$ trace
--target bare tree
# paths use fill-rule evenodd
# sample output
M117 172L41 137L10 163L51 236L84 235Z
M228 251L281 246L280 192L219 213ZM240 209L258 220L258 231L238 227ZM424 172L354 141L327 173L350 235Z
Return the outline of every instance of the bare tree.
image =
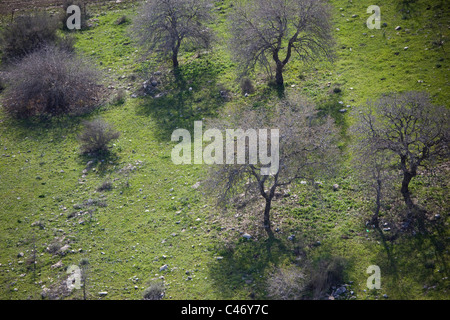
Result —
M331 59L332 55L333 40L331 30L331 9L323 0L257 0L249 2L239 2L231 16L231 29L233 36L231 40L231 44L233 51L245 70L253 68L259 63L270 70L270 60L276 64L276 83L281 86L284 84L283 73L284 68L290 60L293 53L297 54L304 62L320 56L324 56Z
M432 167L437 161L448 158L449 154L448 144L449 140L449 126L448 111L445 107L433 105L426 93L418 92L407 92L407 93L388 96L384 96L375 103L369 103L367 111L361 113L358 128L360 135L360 143L365 144L369 150L390 152L396 157L398 166L402 173L401 192L407 208L405 227L410 224L413 218L417 218L419 223L423 222L424 210L413 203L409 186L413 178L417 176L420 167Z
M145 46L151 50L157 49L164 55L171 55L174 69L178 68L179 64L178 59L178 53L183 42L189 42L199 47L209 47L212 36L212 31L205 25L213 19L210 13L211 6L207 0L153 0L144 3L142 7L141 12L137 17L134 22L133 32L140 44Z
M253 129L271 128L279 130L279 160L278 171L269 175L264 172L265 167L261 161L261 142L255 143L259 156L257 163L253 165L250 160L243 164L231 164L212 166L208 180L205 184L209 191L216 190L212 194L217 197L219 204L225 204L243 191L250 198L262 197L266 203L263 215L263 225L269 237L274 236L271 229L270 214L271 207L277 188L284 188L299 179L308 179L312 180L321 173L332 167L330 160L336 155L337 150L334 144L336 132L334 124L331 118L322 119L317 117L314 106L299 96L292 96L282 100L273 108L261 110L243 110L229 117L221 117L228 120L212 122L210 126L216 128L238 128L246 132ZM272 147L275 142L268 138L268 150L273 151ZM246 145L248 154L248 149L253 145L250 140ZM239 139L246 139L246 135L242 134Z

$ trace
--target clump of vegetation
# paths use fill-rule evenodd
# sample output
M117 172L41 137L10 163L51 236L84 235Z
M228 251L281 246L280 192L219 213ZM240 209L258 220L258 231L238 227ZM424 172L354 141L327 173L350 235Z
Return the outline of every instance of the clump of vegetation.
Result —
M164 285L162 281L151 281L150 285L144 290L143 295L143 300L161 300L164 294Z
M119 89L117 92L117 93L112 99L111 103L114 105L121 105L125 103L126 99L126 91L123 89Z
M114 23L116 25L120 25L128 22L129 21L127 17L128 16L122 15L124 16L120 16Z
M60 250L61 246L61 244L59 242L55 241L56 242L52 242L47 248L47 251L51 254L55 254Z
M13 22L4 28L0 37L0 44L2 52L2 62L11 62L16 61L48 44L53 43L58 39L57 34L57 30L59 26L59 22L55 18L50 16L48 13L43 12L39 13L19 16L15 18Z
M267 290L270 297L278 300L297 300L301 299L303 295L307 285L305 276L299 268L295 266L289 266L291 267L278 268L271 276L268 280L268 286Z
M120 133L113 128L110 124L100 119L94 119L96 120L84 122L84 128L82 132L79 136L79 140L81 143L81 152L84 154L104 154L109 152L110 146L111 141L119 138Z
M246 77L243 77L240 82L240 84L241 90L243 94L253 94L255 91L254 85L250 79Z
M100 104L101 87L98 83L99 72L83 59L56 46L47 46L28 55L12 66L6 76L8 86L2 98L3 107L8 114L16 118L27 118L35 116L56 116L64 114L73 115L80 115L91 111Z
M345 259L338 257L321 258L315 263L311 264L308 268L309 271L307 288L312 294L312 299L320 299L325 293L329 291L332 286L337 285L343 282L345 265Z
M101 192L104 191L108 191L112 190L113 186L113 183L109 180L107 180L103 182L97 189L97 191Z

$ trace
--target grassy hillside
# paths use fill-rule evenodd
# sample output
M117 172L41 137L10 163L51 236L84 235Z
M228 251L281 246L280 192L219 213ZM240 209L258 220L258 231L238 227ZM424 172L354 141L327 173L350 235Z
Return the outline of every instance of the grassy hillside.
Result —
M413 193L433 215L440 214L442 219L433 221L432 234L402 237L393 243L385 242L364 224L371 212L366 193L359 188L349 157L341 164L343 168L336 179L325 181L320 189L301 184L290 187L288 196L277 199L274 204L273 217L276 240L268 242L256 225L258 218L235 217L240 211L225 214L214 207L205 190L196 186L205 178L207 167L196 165L177 166L172 163L170 135L175 128L192 128L194 120L217 116L218 111L252 105L256 108L277 94L267 86L266 75L260 69L252 76L257 92L246 98L240 91L236 68L226 42L226 18L231 1L217 1L214 10L219 19L213 26L219 38L211 51L181 53L181 77L175 81L168 62L158 60L134 45L127 31L136 9L132 4L110 4L91 8L93 28L75 33L77 51L92 58L104 72L104 82L111 100L123 88L127 93L125 104L109 103L89 116L56 118L49 122L11 120L3 113L0 117L0 299L40 299L44 288L57 288L65 278L67 267L86 257L90 261L88 299L141 299L149 280L163 278L166 290L164 299L267 299L266 279L276 268L306 258L314 265L337 257L345 262L344 281L354 293L347 296L360 299L448 299L448 170L446 166L433 181L429 175L419 176L413 184ZM287 92L298 91L317 103L318 107L335 118L343 131L342 150L350 142L345 130L352 121L351 112L341 113L342 105L358 110L368 99L377 99L382 93L421 90L429 92L434 102L447 105L450 97L449 79L450 63L448 59L449 10L444 1L419 0L411 4L408 13L402 10L401 1L384 1L380 4L383 27L379 30L369 30L365 23L369 15L365 11L372 1L332 0L337 56L334 62L316 62L307 66L294 59L287 65L285 76ZM80 156L77 138L82 120L101 117L122 133L110 157L97 160ZM370 291L366 286L366 268L370 265L380 265L382 289ZM159 82L156 93L164 93L159 99L140 95L142 83L152 77ZM27 263L35 246L37 250L37 269ZM63 254L50 254L46 248L69 246ZM104 181L111 181L114 187L109 191L97 191ZM82 290L74 290L65 299L80 299ZM125 15L129 21L118 25L113 22ZM244 231L254 236L249 241L240 237ZM334 183L340 184L337 192L332 189ZM226 100L220 92L228 92Z

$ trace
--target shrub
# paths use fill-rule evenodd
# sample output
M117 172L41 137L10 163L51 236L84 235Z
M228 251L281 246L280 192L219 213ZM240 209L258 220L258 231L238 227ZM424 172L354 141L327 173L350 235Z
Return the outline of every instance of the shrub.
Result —
M68 30L66 23L69 16L71 16L71 13L67 13L67 8L72 5L77 5L80 9L81 17L80 15L81 21L81 26L80 26L82 30L88 28L87 21L90 17L90 15L87 11L87 6L84 2L83 0L64 0L62 8L63 8L63 13L61 19L62 25L63 23L63 28L64 30Z
M60 37L56 42L56 45L61 49L68 52L75 52L75 45L76 39L74 36L70 35L65 35L64 37Z
M113 23L116 25L120 25L125 23L128 22L128 18L124 15L120 17Z
M324 258L319 260L314 266L310 266L310 274L309 279L308 288L312 293L314 299L319 299L333 286L342 283L343 279L343 273L345 265L345 260L339 257L332 257L328 258Z
M255 89L252 82L249 78L245 77L243 78L242 78L240 83L241 89L243 94L248 93L246 94L251 94L255 92Z
M49 43L54 43L57 39L57 31L59 22L53 17L46 13L39 13L32 15L25 15L16 17L14 21L3 30L0 36L0 44L3 55L2 56L3 62L9 62L17 60Z
M305 276L298 267L292 266L287 268L279 268L272 275L268 280L268 295L273 298L279 300L296 300L301 299L305 289L306 285Z
M109 180L107 180L103 182L97 189L97 191L101 192L104 191L108 191L112 190L113 186L112 182Z
M34 52L12 66L6 76L8 86L3 97L3 105L7 113L16 118L26 118L36 116L54 116L63 114L78 115L92 111L99 103L101 86L97 84L99 77L98 71L80 57L55 46L47 46Z
M47 247L47 251L51 254L55 254L60 250L61 246L58 242L53 242Z
M109 151L109 144L112 140L116 139L120 136L119 132L114 130L111 125L99 119L98 119L84 123L84 131L80 134L79 139L81 143L81 152L85 154L97 154L104 153Z
M144 300L159 300L163 297L164 293L164 286L162 282L163 281L152 281L149 287L148 287L144 290L143 297Z
M121 105L125 103L126 99L126 91L123 89L119 89L117 92L117 93L113 98L111 102L114 105Z

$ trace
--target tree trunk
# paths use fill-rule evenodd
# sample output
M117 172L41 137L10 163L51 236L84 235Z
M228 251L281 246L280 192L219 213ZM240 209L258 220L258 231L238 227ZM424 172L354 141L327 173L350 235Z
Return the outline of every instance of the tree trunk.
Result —
M371 224L375 226L375 228L379 228L379 214L381 207L381 199L382 185L381 180L378 179L377 182L377 190L376 205L375 212L371 220Z
M281 86L285 85L284 84L283 72L284 64L280 61L277 62L276 73L276 84L281 87Z
M266 201L264 213L264 227L267 233L270 238L273 237L273 233L271 229L270 220L270 214L271 204L272 198L268 197L270 198L266 198Z
M404 172L403 177L401 192L407 207L407 221L408 225L412 217L414 207L414 205L412 201L411 196L409 189L409 185L414 175L408 172Z
M178 51L174 50L172 56L173 68L176 69L179 67L178 56Z

